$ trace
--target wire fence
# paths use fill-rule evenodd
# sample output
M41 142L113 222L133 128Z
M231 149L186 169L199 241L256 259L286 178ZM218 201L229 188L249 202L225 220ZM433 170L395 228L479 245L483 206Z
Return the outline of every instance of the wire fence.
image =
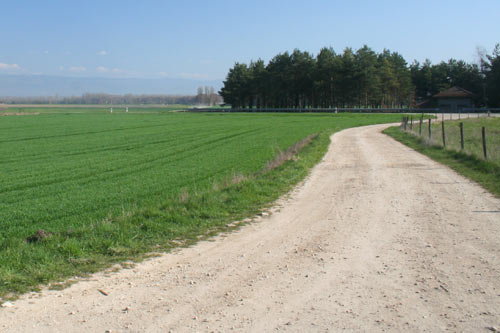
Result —
M181 111L194 112L215 112L250 113L347 113L419 113L425 112L428 113L434 113L439 111L439 109L427 109L405 108L220 108L213 107L209 108L190 108Z
M179 111L194 112L223 112L246 113L405 113L428 114L451 114L448 109L430 108L351 108L334 107L330 108L242 108L198 107L193 108L186 108ZM472 117L480 115L496 113L500 113L500 108L463 108L451 113L464 117Z
M422 138L424 142L430 145L440 146L451 150L460 151L484 159L492 161L496 163L500 163L500 118L491 117L489 113L482 113L479 117L467 115L461 118L455 117L454 120L448 120L448 115L434 119L425 119L421 116L416 116L410 115L402 117L401 126L402 130Z

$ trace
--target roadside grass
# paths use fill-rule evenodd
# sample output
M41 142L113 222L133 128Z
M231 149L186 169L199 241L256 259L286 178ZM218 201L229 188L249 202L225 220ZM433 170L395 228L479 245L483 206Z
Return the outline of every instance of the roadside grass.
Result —
M179 246L187 246L221 231L236 227L233 223L255 215L297 184L322 157L328 148L330 134L344 128L397 121L399 115L368 115L346 114L333 115L295 114L198 114L176 113L146 114L42 114L38 116L0 117L0 230L0 297L7 298L52 283L54 287L64 286L70 277L81 276L130 260L140 260L154 252L163 252Z
M391 127L385 130L384 132L400 142L438 162L446 165L462 175L476 182L484 188L496 196L500 198L500 160L497 158L485 161L482 157L482 145L476 141L481 140L480 131L481 126L487 126L489 134L488 139L491 140L488 147L492 152L497 151L500 138L499 124L499 119L484 118L477 120L463 120L464 126L465 137L467 137L466 146L470 148L460 152L460 140L458 132L454 134L454 127L458 127L458 121L445 121L445 128L447 139L447 148L443 148L442 144L438 144L432 140L428 140L426 127L425 135L420 136L402 131L399 127ZM432 136L440 139L442 134L440 124L432 125ZM479 138L476 132L479 130Z
M464 148L463 152L475 156L480 159L483 159L483 155L481 127L486 127L487 146L488 160L500 164L500 118L495 118L483 117L481 118L474 118L449 121L445 121L445 130L446 148L452 150L461 151L460 136L460 131L459 124L463 121L464 143ZM441 122L432 124L432 136L430 140L428 137L428 124L424 124L422 134L422 138L430 145L442 146L442 131ZM418 136L418 127L414 125L412 133Z

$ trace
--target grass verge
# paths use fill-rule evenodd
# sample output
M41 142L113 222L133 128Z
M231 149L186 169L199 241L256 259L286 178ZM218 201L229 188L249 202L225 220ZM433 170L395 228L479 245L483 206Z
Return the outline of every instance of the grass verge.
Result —
M389 135L398 141L438 162L448 166L460 174L476 182L484 188L496 196L500 198L500 165L490 161L483 160L473 155L458 151L445 149L440 146L428 144L423 138L401 131L399 127L390 127L383 132Z
M475 118L456 120L445 120L445 130L446 148L452 150L461 151L460 123L463 123L464 152L482 159L483 155L481 128L485 126L486 132L487 149L488 155L488 160L500 166L500 118L480 117L482 118ZM432 137L428 139L428 124L424 124L422 131L423 136L426 142L431 145L442 146L442 129L441 122L434 122L432 125ZM418 125L414 125L412 132L417 136L419 132Z

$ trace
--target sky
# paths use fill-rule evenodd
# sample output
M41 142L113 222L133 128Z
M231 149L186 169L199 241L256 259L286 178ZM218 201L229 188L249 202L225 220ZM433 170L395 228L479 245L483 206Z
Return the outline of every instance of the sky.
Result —
M39 74L64 76L154 78L164 77L209 80L223 80L234 63L262 59L268 61L277 54L297 48L315 54L323 47L332 47L338 53L348 46L357 49L365 44L380 53L384 48L401 53L410 64L415 59L422 62L427 58L435 63L452 58L473 62L477 61L477 46L490 52L500 40L500 0L454 1L441 0L401 1L378 0L362 1L311 0L307 1L285 0L214 0L208 1L182 0L133 0L40 1L16 0L3 0L0 4L2 15L0 22L0 74Z

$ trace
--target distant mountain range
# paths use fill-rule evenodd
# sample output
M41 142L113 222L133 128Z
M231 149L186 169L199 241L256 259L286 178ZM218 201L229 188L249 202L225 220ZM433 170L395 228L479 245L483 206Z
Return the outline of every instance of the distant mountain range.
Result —
M41 75L0 75L0 97L55 96L79 96L85 93L129 94L154 94L177 95L197 95L197 88L207 86L214 87L217 92L222 86L222 81L209 81L186 79L171 78L151 79L125 78L74 77L69 77Z

